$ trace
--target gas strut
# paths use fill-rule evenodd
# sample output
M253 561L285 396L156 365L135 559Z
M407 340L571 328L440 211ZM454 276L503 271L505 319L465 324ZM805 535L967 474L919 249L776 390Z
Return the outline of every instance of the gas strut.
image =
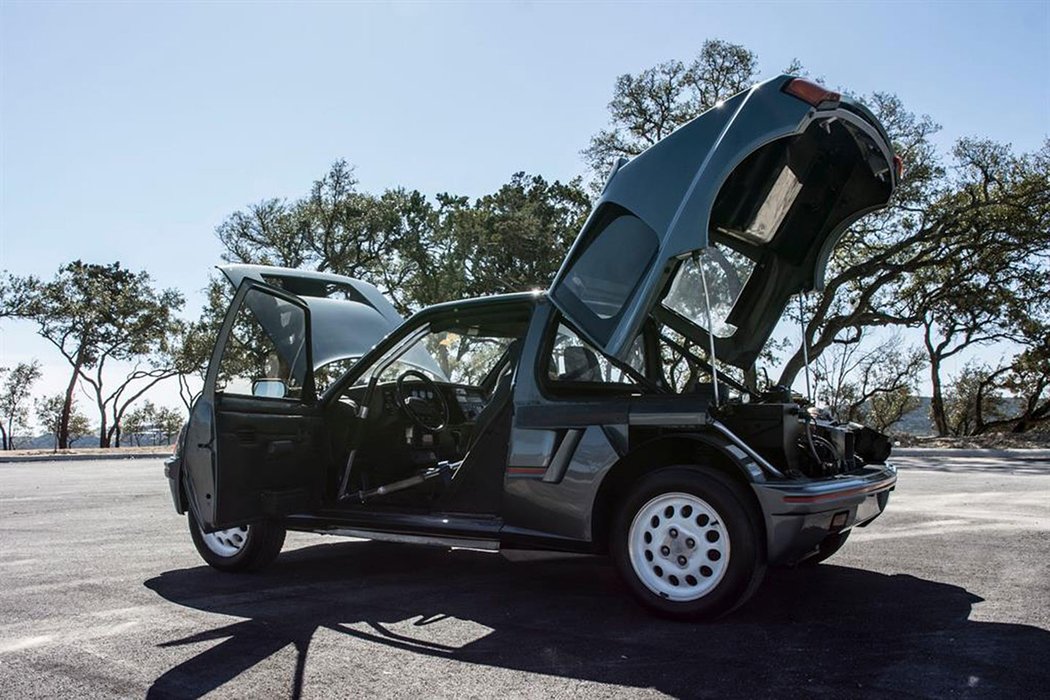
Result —
M450 481L455 468L459 466L459 462L454 465L444 460L434 467L426 469L411 477L372 489L362 490L350 494L345 498L356 500L362 503L371 498L392 493L413 487L436 478L442 478L447 486Z

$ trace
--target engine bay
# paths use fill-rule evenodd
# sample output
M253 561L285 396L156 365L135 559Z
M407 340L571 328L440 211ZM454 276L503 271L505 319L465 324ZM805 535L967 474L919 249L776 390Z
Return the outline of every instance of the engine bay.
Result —
M891 443L888 437L870 428L856 423L835 421L830 415L793 398L786 389L776 388L761 395L751 402L730 402L719 407L716 412L720 421L770 463L792 477L826 478L855 471L868 464L884 462L890 453Z

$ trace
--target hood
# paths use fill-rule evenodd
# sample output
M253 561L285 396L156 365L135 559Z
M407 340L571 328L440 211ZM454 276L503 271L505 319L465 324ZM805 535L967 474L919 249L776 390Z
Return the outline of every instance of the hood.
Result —
M402 322L402 318L375 286L361 280L333 274L258 265L233 264L220 266L220 270L235 288L248 279L281 289L300 298L310 310L312 361L315 369L334 361L362 356Z

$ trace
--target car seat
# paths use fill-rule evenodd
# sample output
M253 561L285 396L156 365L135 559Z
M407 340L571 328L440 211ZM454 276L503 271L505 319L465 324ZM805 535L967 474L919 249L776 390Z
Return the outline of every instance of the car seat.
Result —
M564 348L562 355L564 363L565 371L558 376L558 381L602 382L603 378L597 355L590 348L583 346L569 346Z

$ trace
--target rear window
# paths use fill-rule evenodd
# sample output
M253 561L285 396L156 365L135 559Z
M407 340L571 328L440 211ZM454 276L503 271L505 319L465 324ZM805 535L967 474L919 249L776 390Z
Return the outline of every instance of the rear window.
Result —
M581 246L569 262L566 272L560 277L552 293L561 308L585 334L600 346L608 342L644 278L650 270L659 248L659 239L655 231L640 219L621 207L607 204L600 211L583 235Z
M648 263L657 251L658 243L656 233L634 215L624 214L613 219L599 232L593 236L591 242L572 266L564 281L567 288L599 319L610 319L619 313L648 268Z
M292 276L269 274L263 274L262 278L265 283L301 297L328 298L332 299L353 301L368 304L368 300L348 283Z

